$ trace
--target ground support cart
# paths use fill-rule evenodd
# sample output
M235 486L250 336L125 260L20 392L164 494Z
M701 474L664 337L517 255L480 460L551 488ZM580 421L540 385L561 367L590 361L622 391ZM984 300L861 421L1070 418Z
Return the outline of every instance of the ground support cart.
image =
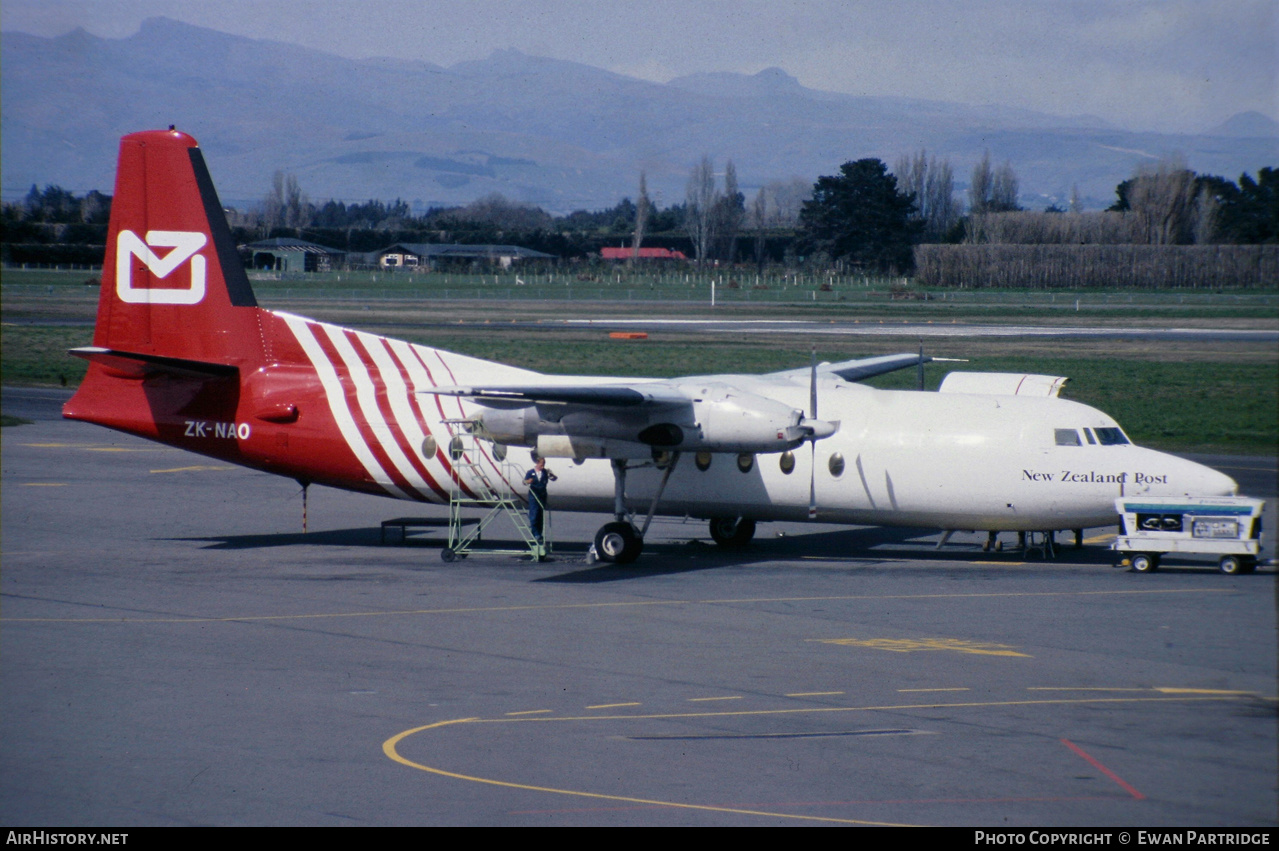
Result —
M1246 497L1131 497L1116 499L1115 506L1120 517L1119 536L1111 548L1126 560L1136 572L1149 572L1158 569L1162 556L1169 554L1205 555L1215 557L1221 572L1229 574L1249 573L1255 570L1262 542L1261 517L1264 501Z

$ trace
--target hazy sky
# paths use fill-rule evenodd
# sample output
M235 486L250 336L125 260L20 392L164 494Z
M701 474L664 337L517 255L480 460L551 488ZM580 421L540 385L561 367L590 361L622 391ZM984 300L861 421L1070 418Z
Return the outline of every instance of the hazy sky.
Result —
M239 35L291 42L349 57L387 56L423 60L446 66L512 47L529 54L576 61L657 82L699 71L753 72L781 66L808 87L846 93L927 98L968 103L999 103L1065 115L1091 113L1129 130L1204 130L1241 111L1256 110L1279 119L1279 0L765 0L368 0L5 0L0 6L0 27L52 37L80 26L101 37L120 38L135 34L142 19L159 15Z

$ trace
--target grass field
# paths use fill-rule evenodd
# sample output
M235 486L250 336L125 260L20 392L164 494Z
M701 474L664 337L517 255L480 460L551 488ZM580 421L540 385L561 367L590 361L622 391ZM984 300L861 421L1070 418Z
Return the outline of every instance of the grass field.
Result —
M667 301L601 301L582 292L572 302L501 297L501 287L493 285L489 299L428 299L422 293L380 288L377 281L365 280L362 299L351 296L335 281L299 292L296 282L254 283L260 303L363 329L545 372L653 376L727 372L763 372L807 365L811 342L799 334L778 334L745 342L730 335L662 331L643 341L612 341L603 330L537 324L537 320L628 316L811 317L815 314L867 323L976 321L1036 324L1174 325L1220 328L1274 328L1279 326L1279 293L1112 293L1112 302L1074 311L1073 300L1053 308L1048 294L1013 291L980 294L991 301L961 305L954 300L890 302L888 289L855 302L765 304L743 300L711 307ZM1089 341L947 337L928 343L930 354L971 359L968 365L929 365L925 385L934 389L949 369L1044 373L1071 377L1063 395L1099 408L1114 416L1137 442L1165 449L1275 454L1279 445L1279 354L1272 345L1203 342ZM3 332L0 336L0 380L7 384L76 384L84 374L84 362L64 354L68 348L90 344L98 290L85 284L87 273L3 272ZM830 336L819 340L818 357L829 361L914 350L919 341L904 334L899 337ZM914 387L914 369L871 380L876 387ZM451 280L435 282L441 291L458 285Z

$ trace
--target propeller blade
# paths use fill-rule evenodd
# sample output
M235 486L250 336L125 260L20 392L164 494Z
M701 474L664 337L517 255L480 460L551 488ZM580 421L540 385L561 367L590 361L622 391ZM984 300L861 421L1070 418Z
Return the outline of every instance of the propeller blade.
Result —
M817 419L817 365L815 348L815 344L812 348L811 370L810 379L810 407L809 416L813 419Z
M810 394L810 422L804 424L811 429L809 440L810 444L810 498L808 510L808 518L812 520L816 519L817 513L815 489L815 481L816 459L815 448L818 437L817 430L817 417L818 413L817 400L817 366L815 345L813 345L811 351ZM833 427L829 433L833 433Z
M815 468L816 470L815 440L810 440L810 498L808 510L808 520L815 520L817 516L817 511L815 489Z

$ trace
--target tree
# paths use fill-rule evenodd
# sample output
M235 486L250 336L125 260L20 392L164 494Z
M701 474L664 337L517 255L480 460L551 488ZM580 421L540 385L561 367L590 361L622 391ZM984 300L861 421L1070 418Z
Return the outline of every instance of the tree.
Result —
M1018 202L1019 182L1010 162L1006 161L996 169L992 169L989 151L984 152L982 160L974 167L968 192L970 214L976 214L1017 211L1021 209Z
M1255 179L1246 173L1241 175L1238 186L1220 178L1200 178L1204 181L1219 181L1214 192L1218 205L1218 225L1221 236L1231 242L1246 243L1279 243L1279 169L1264 167L1258 171ZM1224 184L1229 188L1222 191L1219 184Z
M960 207L954 196L953 169L947 160L938 161L935 157L929 157L926 151L921 149L917 155L903 157L899 160L895 172L901 192L915 195L917 219L922 225L921 238L926 242L939 242L944 240L960 218Z
M717 208L721 197L716 187L712 163L709 156L703 156L690 175L686 188L685 228L692 242L697 262L701 264L705 262L714 237Z
M735 261L737 235L745 218L745 198L738 188L735 167L732 160L728 160L725 169L724 191L720 196L716 206L714 231L725 246L718 254L731 263Z
M636 208L634 232L632 243L632 261L637 257L643 240L648 220L652 211L652 204L648 196L646 185L646 172L641 171L639 181L639 193Z
M856 267L892 273L908 270L912 264L912 240L919 228L918 222L912 220L914 198L898 190L897 180L879 159L863 159L842 164L839 176L823 176L814 184L813 198L804 204L800 217L801 241L804 250L824 252L837 261L847 262Z

